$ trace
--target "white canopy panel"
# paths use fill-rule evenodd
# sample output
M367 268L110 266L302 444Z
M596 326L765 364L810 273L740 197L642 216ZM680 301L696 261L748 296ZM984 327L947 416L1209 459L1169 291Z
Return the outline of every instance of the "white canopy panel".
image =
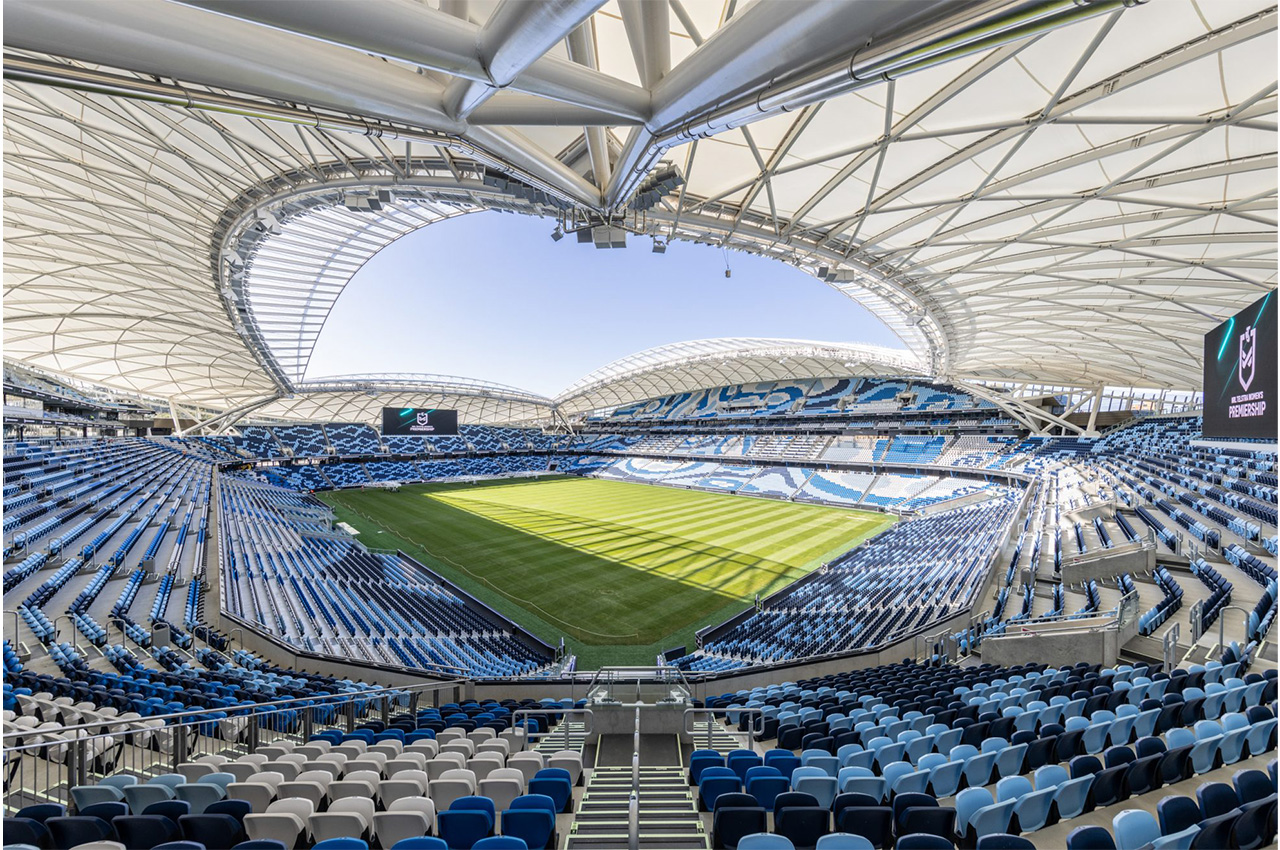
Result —
M361 262L396 236L450 215L489 208L617 223L635 232L753 251L804 267L874 310L910 346L923 370L938 377L1190 389L1200 386L1200 335L1276 285L1276 7L1260 0L1092 0L884 0L519 2L384 0L63 0L10 0L5 9L6 355L115 388L202 404L234 406L274 394L295 394L327 311ZM660 161L679 168L684 184L635 195Z

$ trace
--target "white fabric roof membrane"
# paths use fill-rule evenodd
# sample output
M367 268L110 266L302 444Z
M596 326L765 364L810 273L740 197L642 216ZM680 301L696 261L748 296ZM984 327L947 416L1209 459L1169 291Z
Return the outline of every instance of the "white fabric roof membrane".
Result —
M223 407L306 390L298 382L328 308L362 261L397 236L450 215L493 207L537 215L616 215L631 231L753 251L807 268L876 312L911 348L924 372L945 378L1198 388L1202 333L1276 285L1276 7L1257 0L1159 0L1130 7L1117 0L923 0L915 2L569 0L563 3L388 0L240 0L219 4L157 0L10 0L5 9L5 355L123 390ZM627 208L640 181L659 160L678 166L686 182L641 214ZM612 405L686 381L625 378L591 397ZM342 203L380 189L391 193L381 212L348 210ZM674 371L688 377L687 350L670 350Z

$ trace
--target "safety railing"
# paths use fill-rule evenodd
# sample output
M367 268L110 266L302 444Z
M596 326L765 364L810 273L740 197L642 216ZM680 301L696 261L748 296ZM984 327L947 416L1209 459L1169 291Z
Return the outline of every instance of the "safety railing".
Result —
M328 728L349 734L362 722L377 720L385 727L399 714L416 719L419 708L460 698L465 679L404 687L286 699L265 703L128 718L109 716L84 703L70 705L25 695L16 696L21 713L0 738L4 769L4 805L8 812L36 802L57 802L73 806L70 790L122 771L143 777L157 773L180 773L180 766L212 754L234 759L269 745L287 741L301 745Z
M532 743L527 718L551 714L562 716L560 722L553 728L542 734L539 743L555 742L558 736L562 736L563 744L562 749L573 749L569 735L575 731L583 735L584 739L589 738L594 731L594 712L589 708L567 708L562 706L548 705L535 708L519 709L512 712L513 728L524 728L525 733L521 740L522 748ZM576 730L571 727L571 717L582 717L582 729Z
M765 727L765 719L763 709L756 707L732 707L714 708L703 707L686 709L683 714L683 732L695 741L699 731L691 718L701 715L706 716L705 741L707 749L713 749L713 733L717 715L727 716L731 713L753 716L755 721L750 723L747 729L724 730L734 736L742 736L742 749L751 749L753 735L762 735Z

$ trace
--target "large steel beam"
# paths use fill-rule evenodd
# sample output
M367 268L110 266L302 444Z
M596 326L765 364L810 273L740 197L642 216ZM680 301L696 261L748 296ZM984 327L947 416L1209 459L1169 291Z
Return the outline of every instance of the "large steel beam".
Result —
M472 81L503 87L585 108L610 112L631 122L647 118L650 96L645 90L581 65L543 54L559 39L549 40L558 30L563 38L566 19L586 17L593 0L564 3L517 2L511 10L496 9L484 29L456 15L438 11L412 0L282 0L181 0L186 3L213 12L408 63ZM537 29L509 43L503 42L523 22Z
M412 126L457 134L465 126L444 114L441 86L406 68L389 67L380 59L325 43L160 0L68 0L52 3L35 0L14 0L5 6L4 45L234 91L406 123Z

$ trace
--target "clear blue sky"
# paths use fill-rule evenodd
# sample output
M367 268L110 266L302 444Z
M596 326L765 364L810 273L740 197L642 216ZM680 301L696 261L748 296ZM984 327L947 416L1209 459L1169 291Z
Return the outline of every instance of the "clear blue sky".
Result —
M462 216L420 229L385 248L354 276L332 311L310 360L307 377L387 371L434 373L489 380L553 396L586 373L613 360L658 345L694 339L737 336L778 337L879 344L901 349L903 343L868 311L809 275L782 263L736 252L726 254L733 276L724 278L726 257L719 248L676 242L662 255L652 253L650 239L631 235L627 249L599 250L570 236L556 243L550 237L554 221L488 211Z

